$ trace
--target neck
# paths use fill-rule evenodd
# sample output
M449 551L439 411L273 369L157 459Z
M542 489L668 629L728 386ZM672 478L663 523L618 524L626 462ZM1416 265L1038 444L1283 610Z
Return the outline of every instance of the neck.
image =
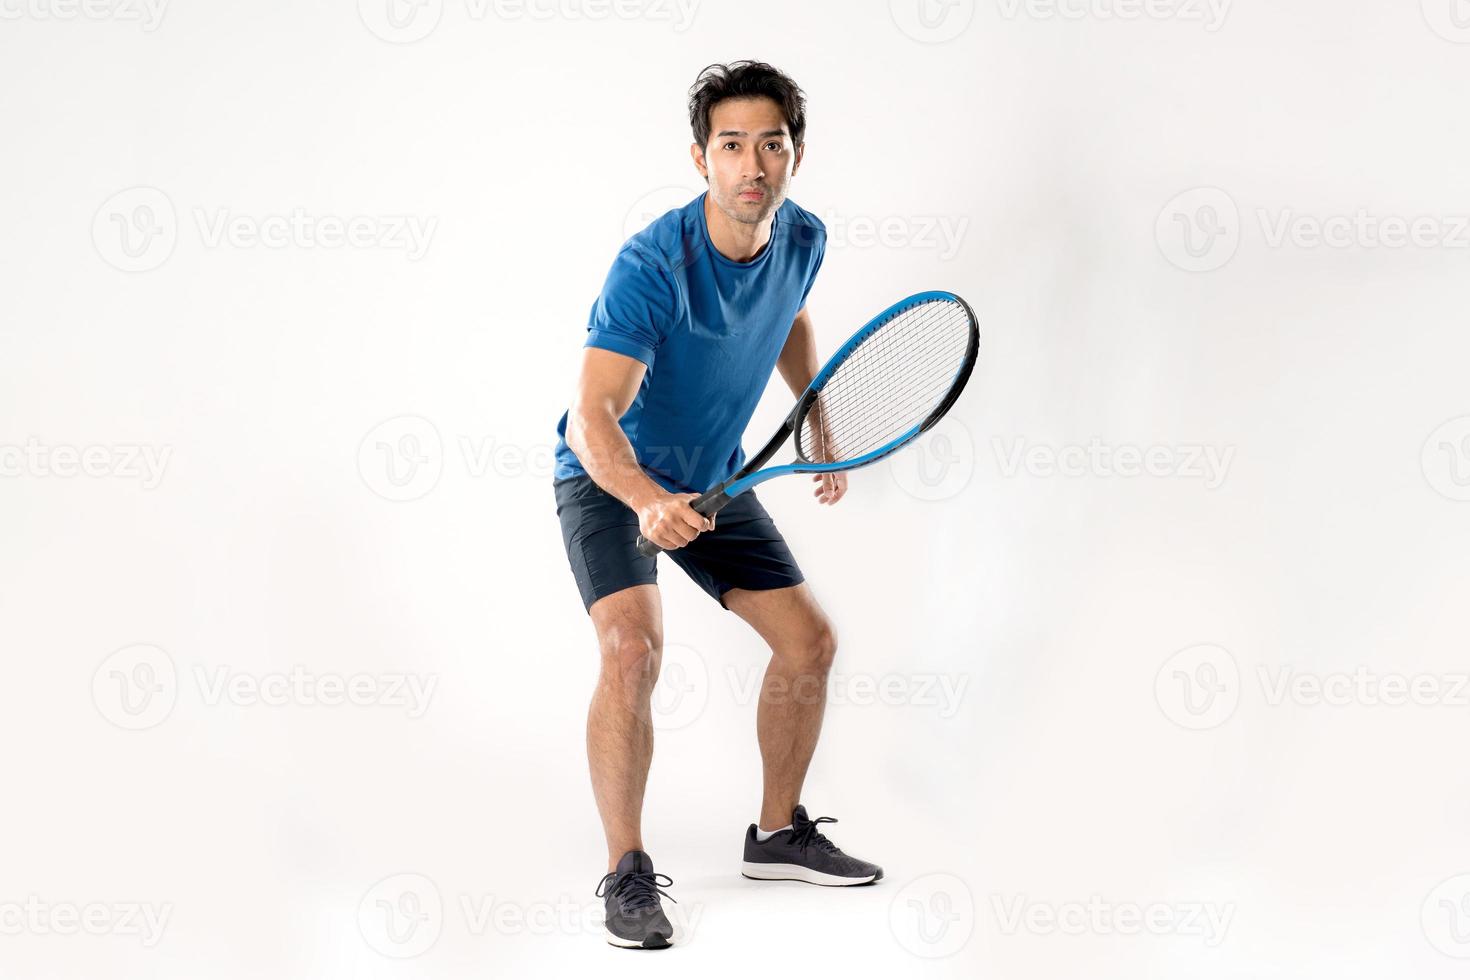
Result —
M723 256L737 262L748 262L758 256L770 240L774 213L757 224L747 224L731 220L716 206L712 195L707 194L704 203L705 219L711 242Z

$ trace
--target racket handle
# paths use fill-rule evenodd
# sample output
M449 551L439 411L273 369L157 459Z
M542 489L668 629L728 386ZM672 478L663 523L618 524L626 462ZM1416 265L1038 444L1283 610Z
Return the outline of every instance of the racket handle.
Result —
M725 494L723 487L716 487L696 498L690 505L695 511L705 516L712 516L728 504L731 498ZM653 557L663 550L659 545L647 539L640 533L637 539L636 547L640 555L647 557Z

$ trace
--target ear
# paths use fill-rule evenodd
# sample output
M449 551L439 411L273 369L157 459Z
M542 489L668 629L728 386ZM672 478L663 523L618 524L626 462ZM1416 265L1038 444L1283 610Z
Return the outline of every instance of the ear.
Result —
M708 169L705 162L705 157L703 148L697 143L692 142L690 146L691 157L698 171L703 178L708 179Z
M796 147L796 152L793 165L792 176L795 176L801 165L804 155L805 144L804 142Z

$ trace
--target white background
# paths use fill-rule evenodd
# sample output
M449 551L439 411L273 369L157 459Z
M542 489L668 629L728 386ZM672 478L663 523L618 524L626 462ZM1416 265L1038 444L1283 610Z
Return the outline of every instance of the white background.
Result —
M829 3L728 2L598 8L428 0L389 22L387 0L67 6L65 0L2 0L0 197L0 721L6 789L0 811L0 975L26 978L447 977L669 974L1164 978L1462 976L1470 946L1465 600L1470 488L1468 282L1470 11L1461 0L1241 3L978 0ZM817 509L800 479L761 489L841 635L832 703L804 799L846 849L887 869L878 887L835 891L738 877L740 835L760 803L751 685L765 662L760 641L664 562L667 653L646 843L673 886L685 943L657 958L611 950L596 932L603 843L585 772L583 725L597 654L563 554L548 481L554 423L568 401L588 311L619 243L645 219L697 193L683 96L701 66L758 57L788 70L810 95L807 159L791 197L827 221L832 243L810 302L824 352L893 299L929 287L960 292L982 319L981 361L950 422L905 457L856 475L842 505ZM748 434L757 446L789 401L776 381ZM265 246L249 234L296 212L303 228ZM320 684L362 684L354 703L324 704ZM430 231L412 254L394 230L405 218ZM130 903L168 917L159 935L131 920ZM357 219L358 244L335 243L330 225ZM1152 473L1128 468L1132 450L1154 450ZM1418 218L1419 241L1381 244ZM433 687L404 704L402 678Z

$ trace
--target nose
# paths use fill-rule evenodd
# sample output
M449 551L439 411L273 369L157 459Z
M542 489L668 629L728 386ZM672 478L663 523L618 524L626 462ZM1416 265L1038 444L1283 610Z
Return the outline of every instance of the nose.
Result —
M747 147L742 155L741 166L743 180L749 181L763 178L764 174L757 149L753 145Z

